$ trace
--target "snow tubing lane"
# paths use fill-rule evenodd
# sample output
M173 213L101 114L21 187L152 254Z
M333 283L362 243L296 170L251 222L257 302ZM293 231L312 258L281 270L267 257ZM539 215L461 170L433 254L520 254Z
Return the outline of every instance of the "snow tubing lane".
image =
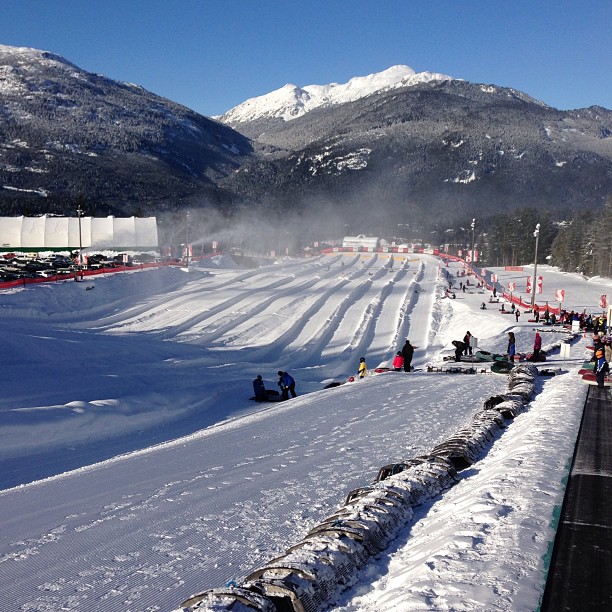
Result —
M287 550L285 554L249 574L241 585L210 590L191 597L181 604L184 610L197 612L245 609L263 612L316 612L326 609L336 601L340 594L356 582L360 571L371 559L382 551L413 518L414 508L439 495L458 481L457 473L482 458L499 434L533 397L538 370L534 365L521 364L513 367L508 376L508 394L490 397L474 416L472 422L438 445L427 455L386 465L380 468L373 484L349 492L343 507L316 526L299 542Z

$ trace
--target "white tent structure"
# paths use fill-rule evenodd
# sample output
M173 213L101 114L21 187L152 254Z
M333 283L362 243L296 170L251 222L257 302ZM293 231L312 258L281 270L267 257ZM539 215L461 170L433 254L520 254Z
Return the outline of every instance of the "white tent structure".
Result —
M0 251L20 251L71 250L81 248L124 250L149 250L159 248L156 217L138 218L117 218L110 216L105 218L85 217L60 217L44 215L40 217L0 217Z
M379 247L380 241L378 237L368 237L362 234L355 236L345 236L343 239L343 248L352 248L356 250L359 248L364 248L369 250L373 250Z

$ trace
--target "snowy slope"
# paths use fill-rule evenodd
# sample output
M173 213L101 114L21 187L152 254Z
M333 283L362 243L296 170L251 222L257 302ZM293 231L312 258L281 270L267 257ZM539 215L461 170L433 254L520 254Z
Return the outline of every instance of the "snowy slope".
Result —
M218 119L231 125L263 118L281 118L286 121L297 118L318 107L341 104L359 99L375 92L390 88L409 86L434 80L447 80L452 78L442 74L426 72L417 73L410 67L403 65L397 65L378 73L350 79L347 83L333 83L325 85L310 85L302 87L291 84L287 84L281 88L264 95L249 99L228 111Z
M428 256L337 255L301 261L285 260L253 270L235 269L220 258L187 274L177 269L132 272L80 283L68 282L0 292L0 319L6 355L0 410L0 511L4 519L0 536L0 609L77 610L172 610L194 592L240 578L282 552L340 505L348 491L371 480L381 465L426 452L468 420L487 397L505 390L505 377L493 375L385 374L326 390L330 380L343 381L355 373L360 356L365 355L370 368L389 361L406 336L418 347L413 364L419 369L453 351L450 343L470 329L485 350L503 351L508 329L515 329L519 350L528 350L533 340L532 325L478 306L487 296L473 289L446 300L436 258ZM553 534L550 523L563 494L563 481L586 389L576 376L588 338L573 346L571 361L551 360L569 373L542 382L540 395L457 486L426 507L398 539L395 549L364 573L359 584L338 606L345 610L535 609L543 581L544 557ZM612 294L611 281L586 282L543 265L545 299L553 299L555 289L566 289L566 305L596 310L601 293ZM296 378L299 397L286 403L259 404L249 401L252 379L261 372L268 388L275 388L277 369L288 369ZM497 270L501 282L521 282L520 273ZM543 348L556 340L550 333Z

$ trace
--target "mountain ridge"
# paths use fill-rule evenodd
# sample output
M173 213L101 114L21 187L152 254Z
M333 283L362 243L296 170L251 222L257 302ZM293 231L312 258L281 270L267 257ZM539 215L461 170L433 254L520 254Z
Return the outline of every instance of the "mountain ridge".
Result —
M434 80L447 80L453 78L446 75L428 72L417 73L407 65L395 65L383 71L364 76L354 77L344 84L332 83L325 85L317 85L297 86L293 84L287 84L280 88L263 95L248 99L217 118L224 123L234 126L263 119L279 119L290 121L322 106L331 106L354 101L366 96L389 88L414 85L418 83Z
M148 215L191 208L213 208L229 214L247 209L257 211L292 211L301 216L311 214L357 220L371 227L411 222L431 225L486 212L511 211L523 205L552 210L557 217L584 207L600 208L612 192L612 111L599 107L560 112L516 89L487 84L477 84L433 73L418 73L402 65L339 85L280 88L280 99L302 105L287 121L278 109L231 126L204 116L131 83L122 83L83 70L50 52L0 45L0 53L0 212L4 214L65 214L74 210L78 197L86 201L88 214Z

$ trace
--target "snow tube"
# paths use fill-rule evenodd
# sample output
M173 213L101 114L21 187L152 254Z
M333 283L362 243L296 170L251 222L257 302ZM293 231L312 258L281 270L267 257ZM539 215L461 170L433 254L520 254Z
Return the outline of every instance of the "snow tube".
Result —
M584 382L590 385L596 386L597 382L595 372L592 373L588 373L581 375ZM612 386L612 379L609 375L604 378L604 387L608 387Z
M482 351L477 351L474 356L480 361L486 362L493 361L494 361L495 355L487 351L486 351L480 350Z
M594 362L588 361L588 360L583 362L581 369L577 372L581 375L588 373L593 373L594 371Z
M494 363L491 368L491 371L498 374L507 374L511 371L514 366L515 365L511 362L503 360L499 360Z

